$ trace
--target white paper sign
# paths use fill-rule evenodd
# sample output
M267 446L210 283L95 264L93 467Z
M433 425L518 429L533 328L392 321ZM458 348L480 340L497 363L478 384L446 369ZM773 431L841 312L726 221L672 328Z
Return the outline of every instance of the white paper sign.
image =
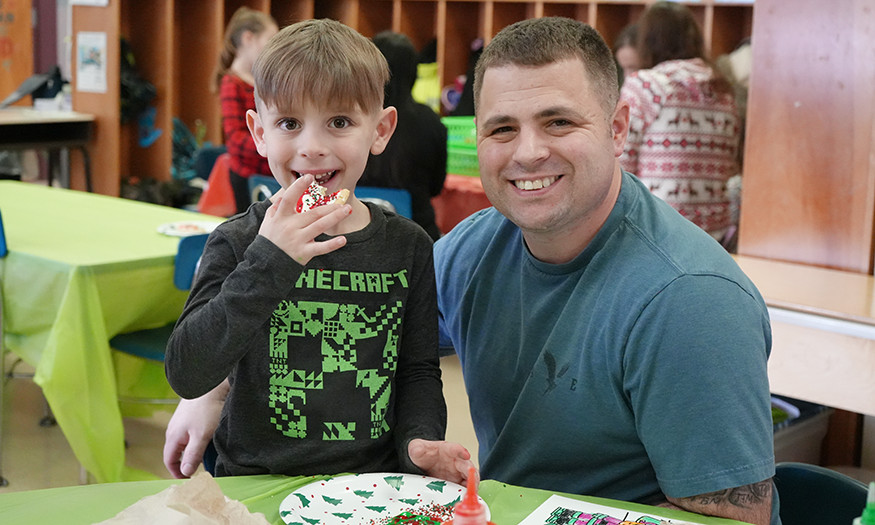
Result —
M104 7L108 5L109 0L69 0L69 4L72 5L97 6Z
M695 525L696 523L666 518L662 515L625 510L572 499L560 496L553 495L543 503L518 525L573 525L595 523L609 525Z
M107 93L107 34L103 32L79 32L76 36L76 89L81 92Z

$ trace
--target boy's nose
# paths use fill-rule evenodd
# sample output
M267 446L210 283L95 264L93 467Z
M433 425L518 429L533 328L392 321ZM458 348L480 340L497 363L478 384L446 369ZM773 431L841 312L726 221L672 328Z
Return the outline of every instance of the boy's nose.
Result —
M298 152L300 156L310 158L324 156L328 153L327 143L322 135L316 131L303 131L299 137L299 150Z

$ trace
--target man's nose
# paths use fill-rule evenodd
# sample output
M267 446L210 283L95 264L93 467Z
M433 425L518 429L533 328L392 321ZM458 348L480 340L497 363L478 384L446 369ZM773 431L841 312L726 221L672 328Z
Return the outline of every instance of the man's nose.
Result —
M524 166L532 166L548 158L549 156L549 137L544 136L539 130L523 127L516 138L516 147L514 151L513 160Z

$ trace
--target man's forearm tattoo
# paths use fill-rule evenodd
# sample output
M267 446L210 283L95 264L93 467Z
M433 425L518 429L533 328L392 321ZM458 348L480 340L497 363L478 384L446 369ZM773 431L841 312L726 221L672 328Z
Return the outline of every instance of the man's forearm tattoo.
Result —
M694 496L689 499L698 504L705 505L717 504L718 505L727 503L742 508L749 508L770 498L771 492L771 479L753 484Z

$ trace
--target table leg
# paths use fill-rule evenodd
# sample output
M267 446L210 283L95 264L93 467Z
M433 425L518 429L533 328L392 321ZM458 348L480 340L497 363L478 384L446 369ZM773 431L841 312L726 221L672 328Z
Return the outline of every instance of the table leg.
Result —
M91 170L90 155L88 151L86 146L82 145L83 146L78 146L83 158L84 170L85 174L86 186L87 191L93 193L93 189L91 175Z
M47 152L47 178L48 186L52 188L55 175L55 171L58 170L58 176L59 180L62 180L60 172L60 151L57 149L49 149Z

